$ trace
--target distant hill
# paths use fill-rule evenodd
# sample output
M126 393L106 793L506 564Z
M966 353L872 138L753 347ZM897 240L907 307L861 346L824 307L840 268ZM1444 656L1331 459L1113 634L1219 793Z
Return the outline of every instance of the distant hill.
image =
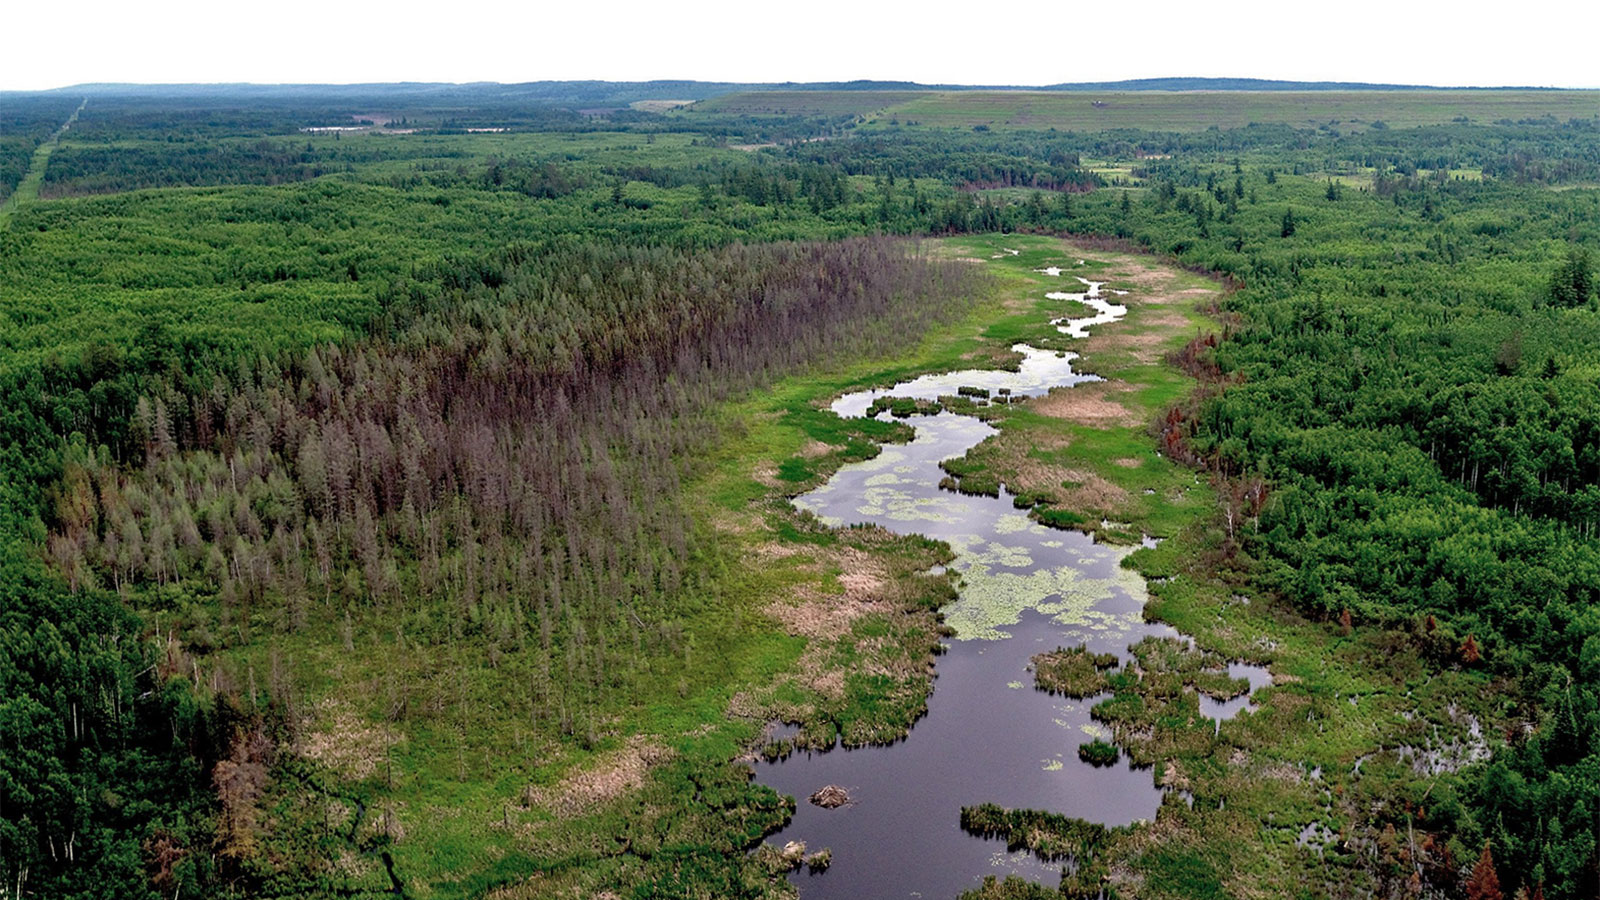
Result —
M435 103L442 102L483 103L518 102L555 105L599 105L655 99L695 100L739 90L749 90L764 87L725 83L662 80L645 82L549 81L507 84L493 82L455 83L410 82L347 84L254 84L250 83L166 84L89 83L54 89L47 93L126 98L174 98L198 100L233 98L256 101L316 98L323 100L380 100Z
M211 99L219 98L278 99L383 99L437 101L498 102L514 101L562 104L598 104L667 99L698 100L733 92L770 91L801 91L962 90L969 86L932 86L906 82L729 83L676 80L656 80L640 82L570 81L440 83L424 82L325 84L190 83L175 84L88 83L36 92L0 92L0 96L28 93L100 97Z
M1380 91L1442 89L1434 86L1348 82L1307 82L1241 78L1170 77L1103 82L1073 82L1042 86L925 84L897 81L746 83L663 80L635 82L585 81L541 81L509 84L485 82L455 84L419 82L348 84L159 84L87 83L40 92L0 92L0 96L14 96L25 93L134 98L180 98L193 101L248 100L255 101L321 99L428 103L498 104L503 103L581 107L618 106L641 100L702 100L734 92L963 91L977 90L1074 92L1085 91ZM1512 88L1470 88L1474 90L1503 90ZM1514 88L1518 90L1554 90L1549 88Z
M1238 78L1173 77L1137 79L1107 82L1087 82L1065 83L1047 86L1039 89L1054 91L1193 91L1200 90L1223 91L1377 91L1415 90L1558 90L1554 88L1501 86L1493 87L1452 87L1400 84L1316 81L1312 82Z

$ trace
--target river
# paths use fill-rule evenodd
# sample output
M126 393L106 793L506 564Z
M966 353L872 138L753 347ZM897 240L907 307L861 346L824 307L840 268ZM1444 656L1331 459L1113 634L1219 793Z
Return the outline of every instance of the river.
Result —
M918 533L949 542L956 555L949 567L960 576L960 597L944 611L955 633L940 661L927 713L904 740L888 746L808 752L756 766L759 781L798 799L796 816L771 842L804 841L811 850L831 849L831 867L814 875L803 869L791 875L804 900L928 897L953 898L988 875L1019 874L1054 887L1061 868L959 830L959 808L985 802L1051 811L1115 826L1153 819L1163 799L1152 772L1126 763L1098 769L1078 759L1078 744L1106 735L1088 714L1101 697L1072 701L1034 689L1029 661L1038 652L1079 644L1129 660L1128 647L1146 637L1182 638L1168 625L1143 621L1147 596L1144 579L1119 564L1132 549L1098 543L1091 534L1048 528L1029 519L1002 489L1000 498L962 495L942 488L939 461L960 456L996 431L975 417L945 412L908 418L916 437L905 445L887 445L876 459L844 466L826 484L794 501L830 524L872 523L899 533ZM831 406L840 416L862 416L879 396L937 399L965 386L1031 397L1099 378L1073 371L1074 355L1016 345L1023 358L1019 371L969 370L920 377L890 388L846 394ZM1057 329L1076 338L1124 318L1127 308L1102 298L1103 283L1078 278L1085 289L1046 294L1065 305ZM830 811L806 802L809 794L831 783L847 788L853 803ZM1221 721L1247 707L1249 696L1223 702L1201 696L1201 711ZM1235 663L1229 670L1257 687L1271 680L1264 668ZM1070 318L1079 307L1094 314Z

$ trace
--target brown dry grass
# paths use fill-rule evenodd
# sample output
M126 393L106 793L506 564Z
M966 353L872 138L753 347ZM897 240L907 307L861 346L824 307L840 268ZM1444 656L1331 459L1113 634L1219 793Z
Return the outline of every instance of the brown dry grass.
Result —
M718 508L711 511L709 518L711 525L720 532L731 535L748 536L770 531L761 515L753 509L735 511Z
M1174 761L1168 760L1165 765L1162 777L1159 783L1162 787L1181 790L1187 790L1191 788L1191 783L1188 777L1181 772Z
M841 700L846 694L846 677L851 674L882 674L900 681L921 673L927 662L906 658L881 639L858 640L852 629L857 621L871 615L896 620L908 615L929 617L923 627L932 628L931 614L924 611L909 613L904 606L907 593L921 587L905 580L916 576L896 574L883 559L872 553L874 542L893 539L889 532L853 531L852 538L866 546L809 547L800 552L775 542L754 547L753 557L765 559L785 559L799 571L812 577L769 602L763 610L789 635L806 638L806 645L792 672L777 683L736 695L729 705L729 715L741 718L799 721L815 715L812 701L778 701L779 687L789 685L800 688L800 695L815 696L824 702ZM858 661L849 669L839 665L835 655L849 642Z
M347 780L358 781L371 777L390 749L403 739L400 733L384 724L375 723L364 717L347 703L331 697L320 701L302 718L294 748L296 754L323 765Z
M1075 510L1111 513L1123 506L1130 499L1126 490L1095 473L1063 468L1063 481L1077 483L1076 487L1056 490L1065 506Z
M898 608L892 597L896 593L891 577L883 564L869 553L851 546L808 551L808 558L795 564L798 569L815 577L797 587L787 595L771 599L764 611L790 635L809 640L796 668L795 680L827 698L842 698L846 673L826 662L834 640L850 632L853 622L869 614L893 614ZM775 709L760 693L736 696L729 712L735 716L760 718L774 715L792 719L803 711L792 709ZM753 556L767 560L790 559L800 554L794 546L770 541L754 547ZM839 590L826 590L823 578L833 572Z
M779 479L777 466L769 462L762 462L752 471L751 476L755 481L769 488L783 488L783 482Z
M641 786L650 768L671 759L673 751L642 736L634 736L624 747L601 755L586 770L571 773L558 784L549 786L530 786L523 792L524 806L544 808L566 816L582 814Z
M1187 320L1181 315L1174 313L1145 313L1138 319L1142 329L1137 331L1108 329L1103 326L1099 331L1093 332L1083 345L1085 354L1089 355L1099 351L1125 351L1137 364L1152 364L1161 360L1164 348L1172 339L1175 333L1186 328Z
M1096 473L1047 461L1038 456L1069 447L1070 439L1065 436L1003 431L983 443L976 452L992 470L1001 474L1013 493L1041 493L1055 498L1056 502L1081 512L1113 513L1129 500L1126 490Z
M869 554L851 547L839 547L820 553L816 561L801 565L802 570L819 572L831 569L838 569L837 581L842 590L838 593L826 593L814 584L805 584L790 597L777 599L765 609L791 635L812 638L833 638L845 633L856 619L873 612L893 612L894 606L889 600L889 576L882 564Z
M751 551L752 555L763 560L770 560L787 559L798 555L803 549L792 544L773 541L769 541L754 546Z
M1084 356L1091 358L1099 350L1127 351L1139 364L1151 364L1161 360L1162 349L1173 337L1175 332L1187 328L1190 321L1173 307L1194 307L1202 297L1221 295L1221 288L1181 287L1182 273L1134 256L1122 254L1107 254L1083 248L1073 248L1112 263L1114 274L1108 275L1116 285L1132 288L1129 294L1120 297L1112 295L1114 301L1129 305L1131 323L1121 323L1093 330L1081 345Z
M1133 427L1143 424L1141 417L1116 400L1115 395L1126 393L1130 388L1126 383L1118 381L1103 381L1081 384L1074 387L1055 389L1045 396L1030 401L1030 407L1041 414L1096 428Z
M696 101L684 99L655 99L651 100L638 100L629 104L632 109L649 112L663 112L677 108L691 105Z

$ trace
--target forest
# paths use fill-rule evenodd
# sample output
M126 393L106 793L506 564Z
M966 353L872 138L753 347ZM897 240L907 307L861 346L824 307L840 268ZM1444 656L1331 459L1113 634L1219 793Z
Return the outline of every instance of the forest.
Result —
M890 743L921 715L953 581L920 576L949 552L936 542L820 525L789 508L790 495L908 435L900 423L829 414L828 397L1010 346L1003 328L985 345L953 337L976 315L994 315L1004 284L951 248L994 235L1075 236L1228 280L1210 327L1163 361L1194 381L1134 438L1215 491L1164 550L1189 577L1268 604L1284 634L1383 667L1480 686L1488 758L1354 787L1339 845L1317 854L1197 823L1183 852L1283 886L1312 871L1299 897L1600 897L1600 297L1600 118L1524 117L1400 127L1271 123L1201 131L936 128L857 116L848 90L806 115L630 108L632 93L589 86L566 99L322 93L94 95L48 157L38 192L0 217L0 888L6 897L285 897L786 896L785 867L758 846L791 815L787 800L748 778L765 721L728 712L778 684L766 712L801 726L799 742ZM838 665L843 691L830 697L783 680L810 663L804 640L774 631L761 597L837 576L783 563L794 548L873 563L896 577L891 614ZM1139 865L1140 832L975 799L958 824L1060 864L1063 842L1090 840L1096 877ZM0 94L0 202L83 96ZM1221 879L1172 861L1106 896L1234 896ZM637 760L631 790L590 803L560 791L585 764ZM1072 865L1060 885L993 880L971 896L1093 896ZM358 132L301 131L366 121Z

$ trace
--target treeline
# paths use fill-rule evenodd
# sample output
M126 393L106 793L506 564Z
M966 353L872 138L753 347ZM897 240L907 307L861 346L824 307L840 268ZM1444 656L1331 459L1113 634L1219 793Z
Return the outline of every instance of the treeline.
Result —
M885 135L858 135L847 141L818 141L795 144L785 147L784 156L797 161L835 166L850 175L880 175L901 178L933 178L953 185L977 189L1007 187L1024 187L1060 191L1086 191L1101 183L1097 176L1080 168L1076 147L1082 142L1052 135L1034 135L995 137L898 132Z
M310 144L279 143L263 140L251 144L186 142L180 144L124 145L102 146L69 143L54 151L40 191L43 198L177 186L209 186L231 184L254 184L271 185L304 180L346 168Z
M379 135L348 139L310 138L245 140L166 135L161 139L115 142L87 140L75 127L51 156L40 195L49 198L177 186L274 185L307 180L331 173L354 172L376 163L414 161L412 166L454 173L484 161L466 148Z
M368 98L319 96L314 90L306 92L287 92L274 98L231 96L225 91L163 96L152 94L96 94L73 131L83 140L102 141L161 138L210 140L242 136L291 136L304 127L378 124L374 117L405 119L407 127L433 131L461 132L472 127L515 127L522 130L584 131L592 127L591 118L562 107L488 102L465 109L459 104L430 104L426 98L414 96L401 101L379 95Z
M33 154L39 143L38 139L22 136L14 136L8 133L0 137L0 203L4 203L9 197L28 170Z
M304 127L376 124L379 117L407 128L440 134L466 134L470 128L503 128L511 131L578 134L587 132L690 133L709 141L785 141L846 132L857 124L855 115L777 116L709 115L669 117L615 103L573 105L568 99L539 102L509 102L492 98L449 99L418 94L402 97L375 92L370 97L319 94L314 88L271 96L232 94L224 90L165 95L136 93L96 93L75 130L83 140L112 141L158 138L214 140L227 138L293 135ZM57 95L13 95L0 100L0 116L13 107L57 102ZM59 117L63 120L80 98L75 96Z

